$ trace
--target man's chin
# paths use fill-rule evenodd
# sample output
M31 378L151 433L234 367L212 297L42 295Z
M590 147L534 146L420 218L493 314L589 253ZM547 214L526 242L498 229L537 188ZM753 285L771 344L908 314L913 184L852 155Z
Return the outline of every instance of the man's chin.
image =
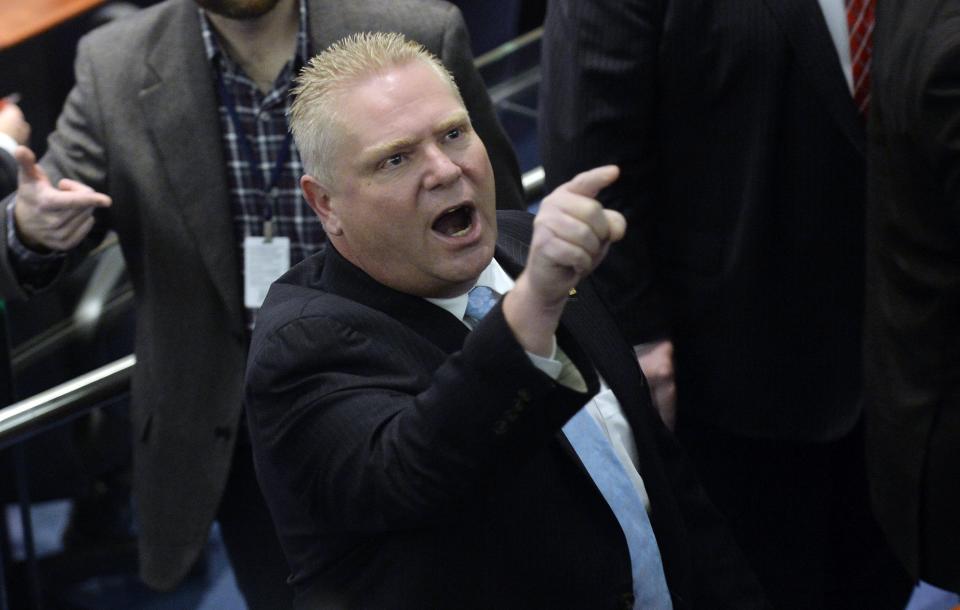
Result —
M475 285L477 280L489 264L492 258L492 250L489 256L482 256L449 273L448 276L449 281L448 286L450 287L445 296L450 297L458 296L467 292Z

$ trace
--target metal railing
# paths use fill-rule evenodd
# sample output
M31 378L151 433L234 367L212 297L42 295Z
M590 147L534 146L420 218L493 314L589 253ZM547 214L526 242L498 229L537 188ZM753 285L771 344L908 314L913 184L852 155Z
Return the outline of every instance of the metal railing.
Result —
M478 69L482 69L515 53L519 50L539 41L542 37L544 29L543 27L538 27L481 55L475 59L475 65Z
M90 372L28 398L0 409L0 450L8 447L84 413L128 391L130 378L136 362L135 356L131 354Z

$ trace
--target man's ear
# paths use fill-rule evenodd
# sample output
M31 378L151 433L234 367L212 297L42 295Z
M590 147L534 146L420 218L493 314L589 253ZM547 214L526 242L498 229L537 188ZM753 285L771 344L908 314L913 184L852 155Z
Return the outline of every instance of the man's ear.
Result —
M342 235L342 230L339 219L331 204L330 190L311 175L302 175L300 182L301 188L305 198L311 209L316 213L328 235Z

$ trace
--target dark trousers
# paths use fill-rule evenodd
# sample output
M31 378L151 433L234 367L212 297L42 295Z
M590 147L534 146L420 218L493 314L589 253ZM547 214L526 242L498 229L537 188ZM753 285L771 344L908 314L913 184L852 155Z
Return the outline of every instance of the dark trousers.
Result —
M286 582L289 570L267 507L255 476L251 449L247 439L240 439L235 454L230 475L217 517L227 552L240 590L250 610L279 610L291 608L293 603L293 590Z
M692 426L689 422L678 427L677 436L695 464L705 489L726 519L775 608L805 610L831 609L848 610L859 608L903 610L912 588L912 581L896 561L881 534L869 507L864 457L862 424L840 440L823 443L806 443L750 439L719 430Z

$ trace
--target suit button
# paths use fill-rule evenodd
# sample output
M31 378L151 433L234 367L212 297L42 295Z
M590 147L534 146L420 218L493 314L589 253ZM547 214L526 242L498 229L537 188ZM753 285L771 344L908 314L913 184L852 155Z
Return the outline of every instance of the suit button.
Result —
M214 434L215 438L222 440L229 440L231 436L231 428L228 426L216 426L214 429Z

